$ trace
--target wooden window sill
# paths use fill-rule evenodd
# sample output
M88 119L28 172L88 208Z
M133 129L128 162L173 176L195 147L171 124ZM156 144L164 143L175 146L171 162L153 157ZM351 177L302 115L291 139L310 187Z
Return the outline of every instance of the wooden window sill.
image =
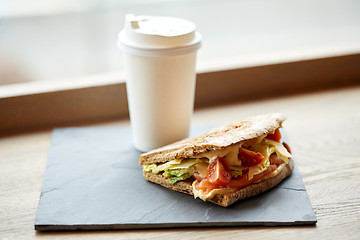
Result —
M66 126L99 121L124 118L128 118L128 109L125 83L124 78L118 75L107 75L89 78L80 81L57 83L38 82L8 85L0 88L0 133L5 134L32 129ZM233 102L245 101L326 89L350 86L360 84L360 54L348 55L267 65L197 73L195 109Z

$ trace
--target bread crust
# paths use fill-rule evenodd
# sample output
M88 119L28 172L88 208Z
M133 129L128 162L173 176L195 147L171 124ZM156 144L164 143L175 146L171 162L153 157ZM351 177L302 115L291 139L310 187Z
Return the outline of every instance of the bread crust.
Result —
M285 165L283 169L275 176L265 180L259 181L261 182L251 184L248 186L231 193L220 194L216 194L213 198L206 200L208 201L224 207L227 207L236 202L243 199L257 195L270 189L277 185L283 180L290 175L294 168L294 161L291 159L289 159L289 163ZM169 184L169 179L161 175L163 174L156 174L149 172L144 172L144 177L149 181L163 186L172 190L188 194L193 196L192 184L195 179L188 179L184 181L180 181L174 184Z
M257 116L234 122L218 128L209 131L196 137L183 140L154 150L140 155L140 165L144 164L163 163L174 159L185 158L190 158L205 152L219 150L235 144L242 143L264 136L271 132L272 132L279 128L286 119L284 115L280 113L275 113L271 114Z

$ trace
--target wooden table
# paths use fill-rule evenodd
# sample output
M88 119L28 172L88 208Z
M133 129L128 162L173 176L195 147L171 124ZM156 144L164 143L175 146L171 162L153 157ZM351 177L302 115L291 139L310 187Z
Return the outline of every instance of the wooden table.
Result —
M186 229L144 230L93 232L79 232L37 233L34 229L34 222L44 174L51 137L51 129L2 137L0 143L0 239L95 239L221 239L320 239L360 239L360 86L352 88L342 89L243 103L239 103L196 110L194 117L194 124L221 124L229 121L247 116L271 112L283 112L289 117L284 126L290 138L293 153L318 219L316 226L278 227L198 228ZM128 120L102 123L99 125L130 125Z

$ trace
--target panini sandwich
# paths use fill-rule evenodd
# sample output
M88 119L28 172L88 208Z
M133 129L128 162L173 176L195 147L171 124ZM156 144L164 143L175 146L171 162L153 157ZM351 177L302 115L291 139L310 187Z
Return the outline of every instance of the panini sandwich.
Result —
M286 118L283 114L276 113L258 116L234 122L207 132L201 135L183 140L151 151L140 155L140 165L143 165L143 172L145 179L170 189L192 195L197 198L226 207L242 199L257 195L274 187L291 174L294 164L289 146L283 141L280 130Z

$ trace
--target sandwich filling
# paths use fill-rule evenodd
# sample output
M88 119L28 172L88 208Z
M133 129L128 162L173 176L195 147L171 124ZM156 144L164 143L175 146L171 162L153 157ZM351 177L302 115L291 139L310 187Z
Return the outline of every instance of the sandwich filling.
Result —
M275 176L280 172L288 162L291 157L290 149L287 144L282 142L279 128L273 132L259 138L243 143L235 144L224 149L203 153L188 159L175 159L162 164L148 164L143 166L143 172L151 172L155 174L160 174L169 179L170 185L180 181L192 181L192 189L195 198L200 198L205 201L213 197L217 194L222 194L234 192L247 186Z

